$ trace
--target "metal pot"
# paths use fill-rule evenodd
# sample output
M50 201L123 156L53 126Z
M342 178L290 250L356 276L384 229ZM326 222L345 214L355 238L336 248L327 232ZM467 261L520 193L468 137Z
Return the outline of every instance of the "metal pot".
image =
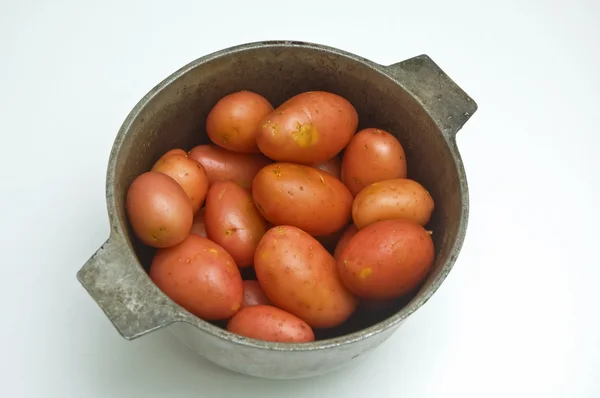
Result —
M106 192L111 231L109 239L88 261L77 274L79 280L125 339L133 339L167 326L181 341L207 359L230 370L254 376L279 379L300 378L323 374L342 367L386 340L406 318L425 303L442 283L458 256L466 231L468 215L468 189L462 162L456 146L455 134L477 109L476 103L460 88L425 54L390 66L383 66L344 51L315 44L286 41L273 41L247 44L223 50L195 60L174 73L150 91L133 109L123 124L113 145L107 172ZM188 148L208 141L204 128L206 115L220 97L241 89L259 92L276 106L296 93L311 90L326 90L342 95L356 107L360 117L360 127L378 127L394 133L404 146L408 162L409 177L418 180L429 190L435 201L436 209L431 224L436 250L435 265L427 280L415 295L394 303L385 313L370 309L359 311L354 318L335 330L322 331L321 340L303 344L270 343L241 337L194 316L170 300L153 283L146 273L153 251L139 243L128 226L124 201L127 189L134 178L151 167L161 154L172 148Z

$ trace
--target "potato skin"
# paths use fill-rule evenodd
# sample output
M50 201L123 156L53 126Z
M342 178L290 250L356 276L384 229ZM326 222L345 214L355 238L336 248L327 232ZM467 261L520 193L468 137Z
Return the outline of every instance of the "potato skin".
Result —
M393 135L386 131L374 128L367 128L355 134L345 150L342 162L342 180L351 192L355 196L365 187L372 183L385 180L407 177L407 168L405 152L401 144Z
M327 172L336 178L341 180L341 160L337 156L327 161L313 165L313 167L317 168L323 171Z
M242 306L242 308L255 305L272 305L272 303L263 290L260 286L259 282L255 280L243 280L244 294L244 300Z
M253 264L255 250L260 240L267 230L266 222L255 207L250 192L232 181L220 181L213 184L208 193L206 202L205 223L208 238L220 245L232 256L239 267L247 267Z
M201 236L206 238L207 236L205 222L205 213L206 207L202 207L195 216L193 222L192 227L190 233L194 233Z
M172 149L162 155L161 158L167 157L171 155L178 155L187 156L187 152L185 150L177 148L173 149Z
M161 172L172 178L183 188L191 202L194 214L196 214L204 202L208 190L209 182L207 174L202 165L194 160L189 158L187 154L180 154L178 150L171 150L161 157L152 168L151 171Z
M357 300L344 286L337 272L335 260L313 237L298 228L291 226L278 226L269 230L262 239L256 251L254 265L258 280L265 293L276 306L297 316L312 327L325 328L337 326L349 318L356 308Z
M312 167L297 164L285 163L275 163L262 168L254 179L252 191L255 204L263 216L274 225L290 225L295 226L314 236L322 236L332 234L345 226L350 218L352 202L353 198L349 191L339 180L327 173Z
M334 259L338 260L341 254L347 245L350 240L358 231L358 230L354 224L352 224L345 229L343 233L339 239L335 248L334 255Z
M183 188L172 178L162 173L151 171L142 174L135 179L128 189L126 200L126 208L129 221L136 236L145 244L157 248L161 248L173 246L183 241L189 233L192 225L193 215L192 205Z
M428 191L419 183L410 179L393 179L374 183L364 188L354 199L352 210L352 217L357 228L361 229L377 221L393 219L408 219L424 227L429 221L434 209L434 202Z
M206 124L206 132L212 142L230 151L242 153L258 153L260 152L256 143L256 132L263 119L273 111L273 108L269 101L257 93L244 90L227 95L219 100L210 111L207 117Z
M423 227L409 220L387 220L375 223L357 232L350 240L337 261L340 276L345 286L352 292L362 298L380 300L398 298L414 290L424 281L434 262L434 245L430 236Z
M277 342L298 343L315 341L314 333L308 324L297 317L287 312L275 307L267 305L257 305L244 308L234 315L228 323L227 328L228 331L247 337L267 341Z
M150 277L159 288L175 302L203 320L219 320L228 319L241 308L243 301L243 286L240 272L233 259L222 247L207 239L195 234L190 234L183 242L176 246L158 251L153 259L149 273Z
M268 115L258 129L256 138L258 146L262 153L273 160L281 162L290 162L310 165L327 161L337 155L348 143L356 131L358 123L358 115L352 104L342 97L332 93L321 91L313 91L299 94L289 99Z
M225 181L230 180L245 188L251 188L254 177L260 169L273 162L260 154L242 154L229 151L214 145L200 145L193 148L189 153L189 157L195 160L203 166L207 173L210 185L217 181Z

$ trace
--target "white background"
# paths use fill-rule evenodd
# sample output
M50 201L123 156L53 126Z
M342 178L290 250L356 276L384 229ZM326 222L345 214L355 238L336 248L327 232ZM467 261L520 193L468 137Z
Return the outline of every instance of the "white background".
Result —
M600 209L600 131L597 114L600 104L600 2L592 0L560 1L507 0L484 7L481 1L358 1L305 0L284 5L284 1L53 1L0 1L0 128L2 156L0 171L1 314L0 319L0 396L5 397L335 397L521 397L600 397ZM432 300L407 321L392 339L364 362L333 375L307 380L277 383L228 373L198 358L161 331L132 342L124 341L75 279L75 273L109 235L104 192L105 171L113 139L126 114L149 89L179 67L200 56L228 46L266 39L290 39L316 42L344 49L386 65L423 53L428 54L479 103L479 110L458 135L471 190L471 216L466 242L454 270Z

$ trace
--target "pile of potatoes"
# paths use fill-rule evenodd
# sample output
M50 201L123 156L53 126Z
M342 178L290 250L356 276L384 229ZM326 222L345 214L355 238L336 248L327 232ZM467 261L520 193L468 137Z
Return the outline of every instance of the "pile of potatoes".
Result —
M137 177L129 187L126 200L127 214L134 233L145 244L158 249L151 263L149 274L154 283L169 297L190 312L207 321L225 320L229 331L252 338L270 341L302 343L315 340L314 329L333 328L345 322L356 310L359 300L382 302L399 298L415 291L425 279L434 262L434 245L429 232L424 227L430 220L434 207L433 199L422 185L408 178L404 148L391 133L375 128L367 128L358 132L358 114L350 102L336 94L320 91L304 92L289 99L276 109L261 95L248 91L228 94L214 105L206 119L206 133L214 145L200 145L186 152L182 149L173 149L165 153L149 171ZM257 280L243 280L240 270L253 267Z

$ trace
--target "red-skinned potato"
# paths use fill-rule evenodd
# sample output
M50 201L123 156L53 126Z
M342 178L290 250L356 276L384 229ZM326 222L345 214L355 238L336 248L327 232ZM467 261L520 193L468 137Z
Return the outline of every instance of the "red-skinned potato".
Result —
M206 208L201 208L195 216L193 222L192 227L190 233L194 233L201 236L206 238L207 236L205 222L205 212Z
M253 179L260 169L273 162L259 154L249 154L235 153L213 145L200 145L193 148L189 153L189 157L195 160L203 166L207 173L210 185L218 181L225 181L230 180L245 188L251 188Z
M262 168L254 179L252 191L255 204L263 216L274 225L290 225L295 226L314 236L323 236L331 234L343 228L349 222L353 197L341 181L327 173L312 167L288 163L275 163Z
M241 308L243 301L243 286L240 272L233 259L222 247L207 239L195 234L190 234L183 242L176 246L158 250L152 262L149 273L151 279L163 292L175 302L193 314L204 320L219 320L228 319Z
M361 229L378 221L394 219L408 219L424 227L429 222L434 208L434 202L428 191L419 183L410 179L393 179L374 183L366 187L355 197L352 208L352 217L357 228Z
M187 152L185 150L177 148L170 150L162 155L161 158L167 157L171 155L176 155L187 156Z
M311 236L298 228L291 226L278 226L269 230L260 242L255 254L254 266L259 283L268 297L276 306L297 316L312 327L325 328L337 326L349 318L356 308L357 300L343 285L336 268L336 263L332 256Z
M274 110L270 102L260 95L250 91L240 91L227 95L218 101L208 114L206 122L206 132L212 142L230 151L242 153L258 153L260 152L256 143L256 132L263 119Z
M191 203L194 214L200 209L205 199L208 189L209 183L206 171L199 163L194 160L189 158L186 153L182 155L176 150L172 150L160 158L152 168L151 171L160 172L167 175L175 180L183 189L187 195Z
M231 181L220 181L213 184L208 193L206 201L205 224L208 238L217 243L230 253L239 267L246 267L253 265L254 253L259 242L266 231L266 222L254 205L250 192Z
M375 223L357 232L350 240L337 261L340 276L345 286L360 298L381 300L398 298L414 290L424 281L433 264L435 254L433 241L427 231L421 226L411 221L405 220L388 220Z
M341 181L341 162L338 156L328 160L328 161L313 165L313 166L330 174Z
M297 317L287 312L275 307L267 305L257 305L244 308L234 315L227 325L227 330L233 333L243 336L260 340L276 342L299 343L315 341L314 333L308 324Z
M193 217L193 211L191 203L182 187L172 178L162 173L150 171L140 175L132 183L128 189L126 200L126 208L129 221L136 236L145 244L153 247L160 248L173 246L183 241L189 233L192 225Z
M344 98L332 93L321 91L313 91L299 94L289 99L268 115L258 129L256 138L258 146L262 153L275 161L299 163L309 165L324 162L336 156L348 143L356 131L358 123L358 116L354 107Z
M263 290L260 286L259 282L255 280L243 280L244 292L244 300L242 306L242 308L255 305L272 305L272 303Z
M341 236L337 242L334 253L334 257L337 261L341 254L347 245L350 240L358 231L354 223L346 228Z
M345 150L342 162L342 180L351 192L355 196L365 187L372 183L385 180L407 177L407 167L404 149L398 140L391 134L383 130L372 128L367 128L355 134Z

